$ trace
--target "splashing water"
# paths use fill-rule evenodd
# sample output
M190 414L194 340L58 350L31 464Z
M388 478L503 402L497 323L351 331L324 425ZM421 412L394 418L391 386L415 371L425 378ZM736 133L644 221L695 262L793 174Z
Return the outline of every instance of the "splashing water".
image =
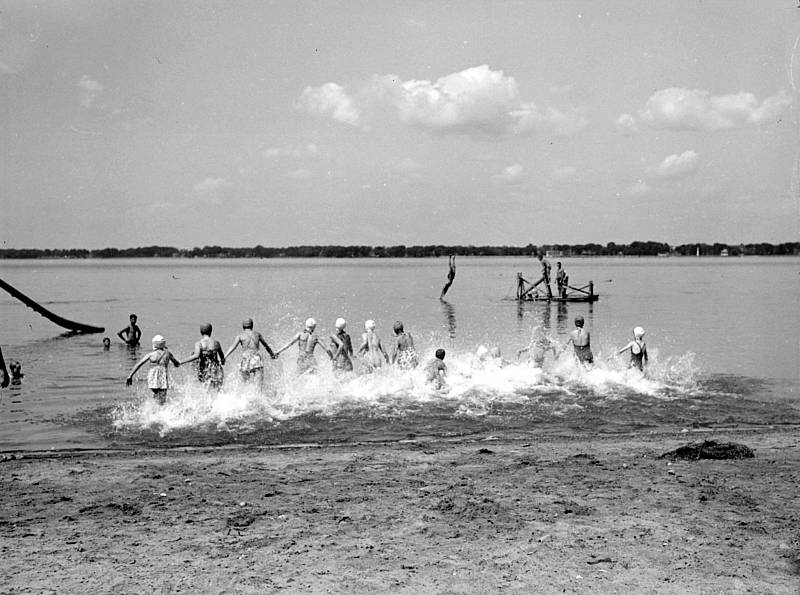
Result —
M448 354L447 386L439 391L427 382L424 366L407 372L388 365L371 374L338 376L324 365L314 374L297 375L290 365L284 374L269 374L263 390L251 383L243 383L236 372L230 373L221 392L209 391L194 381L173 384L166 405L160 406L141 388L138 400L118 405L112 412L113 428L119 433L141 430L155 431L161 438L179 429L208 434L245 433L266 427L278 427L291 421L307 424L312 420L348 419L354 427L367 420L395 421L404 419L427 420L455 431L465 420L491 417L496 425L512 424L520 414L532 421L561 418L586 407L645 398L653 401L679 399L695 390L697 371L692 353L660 362L655 352L645 375L626 368L621 360L600 360L589 369L580 365L570 356L563 356L539 368L527 362L510 363L498 358L481 359L470 353Z

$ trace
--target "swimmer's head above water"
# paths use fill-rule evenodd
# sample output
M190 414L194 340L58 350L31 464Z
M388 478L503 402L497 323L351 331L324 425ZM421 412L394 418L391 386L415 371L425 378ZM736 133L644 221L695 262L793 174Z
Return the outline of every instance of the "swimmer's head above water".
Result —
M574 320L574 323L576 327L582 328L584 325L584 317L581 315L577 315Z
M205 335L210 336L212 332L212 325L209 323L205 323L200 326L200 331L201 335Z
M399 334L404 332L404 326L402 321L396 321L393 326L393 329L395 334Z
M316 326L316 322L314 318L308 318L305 322L305 327L310 330L313 330Z
M346 321L345 319L340 317L335 322L335 328L339 330L341 330L345 329L346 325Z
M245 329L253 329L253 319L251 318L247 318L242 321L242 328Z
M645 332L643 328L639 326L638 326L633 329L634 338L635 337L636 339L640 339L644 337Z
M435 351L435 357L440 360L444 360L446 354L445 350L440 348Z

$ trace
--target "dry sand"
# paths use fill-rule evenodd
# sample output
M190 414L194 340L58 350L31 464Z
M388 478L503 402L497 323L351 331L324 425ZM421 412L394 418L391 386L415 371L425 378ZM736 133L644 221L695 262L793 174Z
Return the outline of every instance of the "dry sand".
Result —
M796 427L773 429L631 435L565 437L505 436L326 446L30 453L0 462L2 488L0 589L5 593L270 593L746 593L800 593L800 438ZM755 450L755 458L739 460L668 461L658 456L688 442L707 438L744 443Z

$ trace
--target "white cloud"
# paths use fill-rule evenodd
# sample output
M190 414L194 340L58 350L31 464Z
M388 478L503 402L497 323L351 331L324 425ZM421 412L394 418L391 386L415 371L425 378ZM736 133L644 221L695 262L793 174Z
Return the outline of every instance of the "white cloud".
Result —
M222 204L222 194L227 190L232 187L232 183L224 178L216 178L208 177L195 185L192 190L192 196L196 199L205 201L217 205Z
M347 94L341 86L331 83L315 88L307 87L298 103L310 112L331 117L339 121L352 124L363 123L364 114L374 111L388 111L402 122L435 132L469 134L487 137L517 136L540 132L565 135L573 134L586 127L586 117L581 110L562 111L550 106L540 107L521 98L516 80L500 71L491 70L486 64L444 76L433 82L426 80L403 80L393 75L376 75L353 94Z
M573 177L577 171L575 167L569 166L566 166L557 168L551 172L551 177L553 180L560 181L566 180Z
M615 123L618 129L622 130L623 132L632 133L638 132L638 127L635 118L631 114L625 113L620 115L617 119Z
M493 176L493 180L498 183L509 184L516 184L521 182L528 176L523 166L519 164L513 164L506 167L499 173Z
M104 90L104 86L99 82L91 78L87 75L83 75L78 84L80 93L80 102L83 107L87 108L91 108L94 104L97 98L102 92Z
M641 197L649 195L654 189L644 180L639 179L635 183L628 188L625 195L636 197Z
M298 101L299 106L311 113L322 116L328 116L339 122L355 126L360 125L360 112L354 104L353 99L344 92L344 88L337 84L331 82L315 88L306 87Z
M679 155L675 154L667 156L660 164L653 169L659 176L666 177L677 177L685 175L696 170L698 165L698 154L693 150L688 150Z
M667 88L659 91L652 95L642 110L637 113L642 123L657 129L692 130L712 131L743 127L749 125L761 125L776 119L791 103L791 98L783 91L765 99L761 104L751 92L740 92L735 94L712 96L706 91L677 88Z

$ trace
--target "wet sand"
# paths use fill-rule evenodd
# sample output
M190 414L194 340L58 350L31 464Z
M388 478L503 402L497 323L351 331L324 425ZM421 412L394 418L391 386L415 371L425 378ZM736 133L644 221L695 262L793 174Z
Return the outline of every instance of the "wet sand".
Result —
M463 438L328 446L199 448L156 450L5 454L0 467L2 486L0 590L4 593L283 592L314 593L799 593L800 587L800 435L797 426L775 428L573 437L512 434ZM686 443L706 439L741 442L755 450L755 459L671 461L658 456Z

